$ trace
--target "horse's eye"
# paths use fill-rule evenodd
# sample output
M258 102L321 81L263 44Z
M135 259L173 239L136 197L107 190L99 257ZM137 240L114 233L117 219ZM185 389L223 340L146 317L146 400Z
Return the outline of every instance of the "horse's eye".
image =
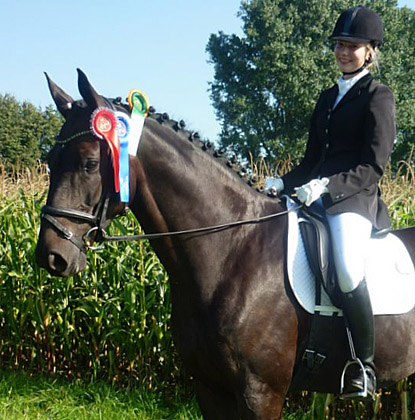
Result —
M91 172L95 171L98 167L99 166L99 162L95 160L88 160L85 165L85 168L87 172Z

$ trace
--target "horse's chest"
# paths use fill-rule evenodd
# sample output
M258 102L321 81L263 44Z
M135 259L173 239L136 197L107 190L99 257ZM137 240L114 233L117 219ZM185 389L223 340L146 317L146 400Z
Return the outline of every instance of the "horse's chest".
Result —
M223 327L221 322L218 322L219 314L206 313L206 311L194 311L192 315L186 316L179 312L173 311L173 332L175 344L182 361L189 373L194 376L219 380L224 371L233 370L234 360L231 350L232 346L232 331Z
M206 336L194 337L189 341L184 341L177 345L178 350L181 360L186 371L189 375L205 383L218 384L225 380L225 378L233 376L232 361L232 357L225 357L227 345L223 346L219 343L213 343L213 341L207 340Z

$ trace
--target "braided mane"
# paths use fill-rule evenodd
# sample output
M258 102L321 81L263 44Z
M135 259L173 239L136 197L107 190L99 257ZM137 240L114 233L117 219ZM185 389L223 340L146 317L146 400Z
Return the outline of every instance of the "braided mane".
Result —
M148 118L155 120L160 124L173 130L185 140L191 142L205 152L210 154L214 158L219 160L224 165L231 169L251 187L262 193L264 192L263 187L258 185L258 176L244 165L240 164L235 153L231 147L227 148L215 148L213 143L209 140L202 140L198 132L193 131L186 129L186 123L182 120L178 121L171 119L167 113L157 113L153 107L150 107Z

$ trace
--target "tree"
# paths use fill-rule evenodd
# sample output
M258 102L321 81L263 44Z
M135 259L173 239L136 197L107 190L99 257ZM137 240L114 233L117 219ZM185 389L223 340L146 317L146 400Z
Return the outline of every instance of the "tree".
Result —
M399 160L407 160L411 157L412 151L415 145L415 46L413 41L415 36L415 11L408 8L389 8L385 7L380 9L381 15L385 14L385 29L386 35L385 46L382 50L382 58L380 72L380 80L391 88L394 93L396 102L397 132L396 142L393 153L393 162L398 164Z
M222 32L211 35L207 47L211 62L214 66L214 80L211 84L211 98L222 127L220 139L223 146L234 145L241 156L247 157L250 152L256 159L261 153L273 158L298 158L303 154L311 114L320 91L333 85L339 76L338 71L333 59L332 44L328 38L340 13L350 6L350 2L342 0L246 0L241 3L239 15L242 19L244 36L227 35ZM394 156L395 160L408 158L411 146L415 144L415 95L414 46L415 12L407 8L398 9L396 0L370 0L361 2L381 14L385 24L386 39L380 73L376 77L394 90L397 101L398 136Z
M13 166L31 166L38 160L45 160L47 154L53 143L54 135L58 132L62 122L61 117L54 111L52 106L47 107L44 112L28 102L19 103L13 96L9 95L0 96L0 161L8 170Z

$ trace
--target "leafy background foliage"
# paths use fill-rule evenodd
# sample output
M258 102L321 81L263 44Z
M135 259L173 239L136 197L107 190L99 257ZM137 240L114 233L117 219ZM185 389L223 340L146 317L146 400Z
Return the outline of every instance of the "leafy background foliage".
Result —
M62 123L62 119L54 109L50 106L43 111L28 102L19 103L12 95L0 95L0 155L1 163L9 170L16 167L32 167L39 160L44 161L47 153L53 143L54 137L57 134Z
M309 119L318 96L322 90L331 87L339 76L333 57L332 44L327 38L331 33L337 18L342 11L350 7L350 2L342 0L252 0L242 1L240 11L243 27L244 36L228 35L221 32L211 35L207 48L215 71L214 80L211 84L211 98L222 126L221 141L224 146L232 145L243 157L266 155L269 160L290 158L296 160L302 155L307 137ZM407 161L415 141L415 60L414 32L415 28L415 11L408 8L398 8L396 0L370 0L361 2L379 13L385 23L385 42L382 52L379 73L375 76L394 91L396 97L398 135L393 157L394 164L403 159Z
M243 158L266 156L269 163L277 159L296 161L302 156L308 134L309 119L320 92L334 84L339 76L333 57L332 44L328 39L339 13L351 6L348 0L242 0L239 14L243 27L243 36L220 32L210 36L206 49L214 69L214 79L210 84L211 99L221 126L220 140L222 147L232 146L235 152ZM397 135L392 160L395 170L400 160L408 160L415 143L415 70L415 11L405 7L399 8L396 0L363 0L362 4L367 5L380 14L385 24L385 43L381 53L380 70L374 74L377 79L391 88L396 97ZM6 167L13 165L30 166L39 159L43 161L63 120L51 107L41 110L26 102L20 103L11 95L0 96L0 158Z

